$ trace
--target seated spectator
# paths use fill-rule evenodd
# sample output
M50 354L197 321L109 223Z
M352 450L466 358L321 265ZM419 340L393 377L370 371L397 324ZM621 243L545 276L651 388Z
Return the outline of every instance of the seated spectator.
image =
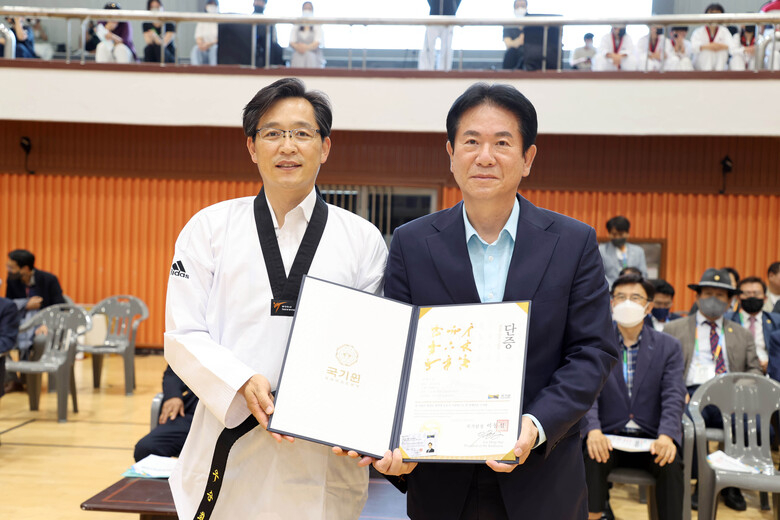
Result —
M4 381L6 372L5 365L6 354L11 350L16 347L18 331L20 323L20 314L15 303L11 300L6 298L0 297L0 398L5 393L3 381Z
M34 35L32 30L22 17L7 17L6 19L9 29L11 29L16 39L16 45L15 58L38 58L34 50L35 42ZM0 45L4 46L6 43L5 39L0 33ZM5 49L0 48L0 56Z
M167 22L164 27L165 33L163 37L162 32L162 23L158 21L153 22L145 22L142 26L144 38L146 45L144 52L144 62L157 63L161 62L161 53L164 47L165 62L170 63L175 62L175 47L173 43L175 36L175 23ZM163 6L160 0L147 0L147 10L154 12L159 12L163 10Z
M325 64L322 48L323 42L323 31L321 25L294 25L291 30L290 39L290 46L294 51L290 63L291 67L298 68L323 68ZM313 3L308 1L303 3L302 8L302 16L308 18L313 16Z
M257 25L256 38L256 64L259 68L265 66L266 54L266 31L270 29L270 48L269 52L270 60L270 65L283 65L283 51L277 40L276 28L275 25ZM266 0L253 0L254 14L263 15L266 4Z
M663 70L670 71L678 70L679 66L679 60L674 52L674 49L670 41L663 33L664 29L659 25L651 25L649 28L649 34L639 39L637 46L637 60L639 69L649 71L658 71L662 69L661 65L663 60Z
M86 33L86 41L84 44L84 48L87 52L92 53L96 52L97 45L101 42L100 38L96 35L95 29L97 25L93 20L88 20L87 24ZM82 47L81 42L79 44L80 49ZM79 40L81 40L81 36L79 36Z
M732 44L732 36L727 27L716 23L712 23L698 28L691 34L691 43L693 48L695 69L701 71L721 71L726 70ZM705 14L724 14L724 9L720 4L712 3L705 10Z
M638 268L628 266L630 267L625 267L618 273L618 277L621 277L627 275L633 275L637 276L642 277L642 273Z
M612 309L619 348L619 362L612 369L597 399L585 417L585 437L584 456L588 495L588 519L600 519L608 497L607 477L613 469L621 467L641 468L651 473L656 479L655 491L659 517L668 520L682 520L683 468L679 451L682 444L682 419L686 392L683 380L683 357L679 341L648 326L644 321L653 307L654 288L649 282L635 275L627 275L616 280L612 287ZM655 439L648 453L632 453L614 450L605 433L623 436Z
M760 44L755 25L746 25L741 27L739 31L732 36L731 55L729 63L729 69L735 71L756 71L756 53Z
M663 279L649 280L654 287L655 293L653 300L653 306L650 313L645 320L646 324L652 327L657 331L663 331L665 325L669 322L683 317L682 315L671 312L675 291L673 286Z
M725 318L737 322L751 333L755 341L756 351L762 370L766 373L769 360L767 348L769 335L776 330L780 329L780 315L768 312L762 310L766 299L766 284L759 277L748 277L739 281L737 286L740 305L739 310L726 312Z
M198 403L198 399L175 373L168 365L163 376L163 402L157 427L137 442L134 451L134 457L136 462L151 454L167 457L178 457L182 449L191 426L193 417Z
M584 35L584 46L576 48L572 53L570 57L570 64L573 69L590 71L592 68L592 60L596 53L596 49L594 48L593 41L594 36L591 32Z
M95 61L99 63L130 63L136 61L136 54L134 46L131 25L125 21L100 21L95 28L95 34L100 40L96 47ZM120 5L115 2L110 2L104 5L104 9L109 10L117 10L121 9Z
M688 28L685 26L676 26L671 29L671 42L673 49L673 51L678 60L678 70L685 71L690 71L694 70L693 63L693 47L690 41L686 39Z
M54 46L49 41L46 31L41 22L41 20L36 18L37 19L30 20L30 24L34 38L34 53L43 60L52 60L54 53Z
M644 251L639 245L626 243L629 237L630 223L626 217L617 216L610 219L606 224L610 238L610 242L600 244L599 248L604 266L607 280L610 285L618 278L621 270L627 267L636 267L644 278L648 275Z
M766 25L763 33L764 65L765 69L771 69L776 71L780 70L780 24L774 25ZM761 7L760 11L768 13L776 14L780 13L780 0L774 0L768 2ZM775 40L774 49L771 43ZM772 61L772 53L774 53L774 58Z
M615 25L610 32L602 37L596 54L593 59L593 71L614 71L623 70L630 71L637 70L637 63L635 55L634 45L630 35L626 33L624 25Z
M728 270L710 268L704 272L699 283L689 285L697 294L698 311L685 318L668 323L664 328L664 332L678 339L681 343L685 365L683 376L689 395L693 394L699 386L720 374L736 372L762 373L760 363L756 354L755 343L751 334L737 323L725 318L731 299L738 292L732 284ZM746 510L746 503L739 489L730 486L721 492L727 507L737 510ZM708 428L723 428L722 418L717 408L707 407L701 413ZM692 465L692 478L697 479L698 471L696 448L694 447L694 459ZM698 509L698 483L691 500L693 509Z
M211 22L200 22L196 24L195 33L196 44L191 51L190 62L193 65L217 65L218 39L218 24ZM207 0L205 7L206 12L212 14L218 13L218 0Z
M763 310L769 312L780 313L780 262L774 262L769 267L767 273L767 287L765 304Z
M521 26L503 27L503 41L506 47L506 50L503 61L502 68L508 70L523 69L524 61L524 32ZM527 0L514 0L514 13L516 18L522 18L526 16L527 12Z

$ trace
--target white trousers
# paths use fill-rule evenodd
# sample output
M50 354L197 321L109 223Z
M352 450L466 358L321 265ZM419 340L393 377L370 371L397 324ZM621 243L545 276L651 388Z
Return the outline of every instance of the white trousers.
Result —
M638 69L638 66L636 57L631 55L626 56L621 62L620 69L616 67L611 59L598 53L592 60L593 65L592 69L595 71L634 71Z
M755 55L747 55L741 50L731 56L729 63L729 69L733 71L743 71L747 70L752 71L756 71L756 62Z
M96 48L95 60L99 63L131 63L133 59L132 53L126 45L122 43L116 44L113 41L107 40L99 43Z
M727 63L729 56L728 50L715 51L707 50L702 50L695 56L694 63L695 69L699 71L723 71L727 69Z
M638 60L638 66L640 70L653 71L661 71L661 60L657 60L653 58L648 58L648 54L644 53L639 55ZM675 55L665 56L663 71L675 71L680 70L680 59Z
M453 61L452 39L453 31L453 27L449 26L428 26L426 29L424 44L419 57L418 66L418 70L451 70ZM438 38L441 42L440 47L440 53L437 61L436 48L436 41Z

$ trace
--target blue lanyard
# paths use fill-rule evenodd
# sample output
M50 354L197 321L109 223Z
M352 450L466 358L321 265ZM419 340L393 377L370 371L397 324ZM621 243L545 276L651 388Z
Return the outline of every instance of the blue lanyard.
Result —
M628 387L628 350L624 345L623 354L623 369L624 381Z

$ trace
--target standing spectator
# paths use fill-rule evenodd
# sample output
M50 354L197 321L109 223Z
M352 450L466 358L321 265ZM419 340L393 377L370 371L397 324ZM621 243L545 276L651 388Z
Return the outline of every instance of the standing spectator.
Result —
M637 56L638 66L640 70L653 71L659 71L663 61L663 70L670 71L678 70L679 66L679 60L674 52L673 46L663 33L664 31L663 27L659 25L651 25L649 28L649 34L639 39L637 46Z
M647 278L647 270L644 250L638 245L627 243L630 233L630 222L626 217L617 216L610 219L606 224L610 238L610 242L604 243L599 246L607 280L610 285L617 279L621 270L627 267L636 267L641 273L643 278Z
M590 71L592 68L592 60L596 53L593 43L594 36L591 32L584 35L584 46L576 48L571 55L570 62L571 67L578 70L585 70Z
M635 275L627 275L616 280L611 290L613 315L621 362L615 365L594 404L586 415L583 433L585 437L584 458L588 491L589 519L599 520L608 498L607 477L613 468L623 467L642 468L651 473L656 479L655 491L659 517L668 520L682 520L683 468L679 450L682 445L682 431L681 424L686 391L683 381L683 357L679 341L665 334L656 331L644 321L653 306L654 288L649 282ZM605 433L640 438L654 439L649 453L631 453L614 450Z
M20 323L20 314L15 303L11 300L6 298L0 297L0 398L5 392L4 385L6 369L5 364L6 353L16 347L18 331Z
M780 329L780 315L768 312L762 310L766 299L766 284L759 277L748 277L739 281L737 286L740 305L739 310L726 313L725 317L740 324L752 334L755 341L756 351L762 370L766 373L769 359L767 347L770 334L776 330Z
M729 63L729 69L735 71L743 71L747 70L752 71L756 71L756 54L760 44L760 40L756 33L756 25L745 25L740 28L740 31L733 35L731 50L732 54Z
M503 41L507 49L503 61L502 69L522 69L524 61L524 32L521 26L503 27ZM527 0L515 0L514 5L514 13L516 18L522 18L526 16L527 12Z
M453 61L452 39L453 31L453 26L445 26L437 25L435 26L427 26L426 29L424 44L420 54L418 65L419 70L451 70ZM462 0L428 0L431 16L454 16ZM436 52L436 41L440 39L440 52L437 61Z
M645 319L646 324L652 327L657 331L663 331L665 325L669 322L683 317L682 315L671 312L675 291L673 286L665 280L661 279L649 280L654 288L653 305L651 312Z
M634 46L631 36L627 34L624 25L614 25L608 34L605 34L602 38L596 54L593 59L593 71L614 71L621 70L632 71L637 69L637 64L635 55Z
M291 67L298 68L323 68L325 63L322 50L323 40L323 31L321 25L294 25L291 30L290 39L290 47L294 50L291 60ZM302 16L308 18L313 16L313 3L308 1L302 4Z
M769 266L767 274L767 280L768 284L766 294L766 299L763 311L780 313L780 262L774 262Z
M732 42L732 36L727 27L715 23L711 23L696 29L692 34L691 39L694 55L694 67L700 71L721 71L726 70ZM712 3L705 10L705 14L722 14L726 11L720 4Z
M16 39L16 45L15 58L38 58L34 50L35 43L34 39L34 35L32 30L22 17L7 17L6 21L13 32ZM5 40L0 34L0 44L5 45Z
M165 62L171 63L175 62L175 48L173 42L175 35L175 24L168 22L164 25L165 34L162 36L162 23L158 21L153 22L145 22L142 26L144 38L146 45L144 52L144 62L159 63L161 60L161 53L164 47ZM163 6L160 0L147 0L147 10L154 12L159 12L163 11Z
M697 294L698 311L684 319L676 320L666 325L663 332L678 338L682 346L685 365L683 377L690 396L700 385L723 373L738 372L762 373L752 335L738 324L724 317L732 298L738 290L731 284L729 273L724 269L709 268L704 272L699 283L689 285ZM730 486L721 491L725 504L731 509L746 510L746 503L739 489ZM723 428L722 417L717 409L708 406L701 412L708 428ZM692 479L698 476L696 447L692 467ZM691 501L693 509L698 509L698 483Z
M687 26L676 26L671 28L671 40L673 51L678 59L678 70L685 71L690 71L694 70L693 65L693 47L690 41L686 39L688 30Z
M198 22L195 28L195 37L196 43L191 52L190 63L197 66L206 64L212 66L217 65L218 37L218 24L211 22ZM207 0L205 7L205 11L210 14L214 14L218 13L218 0Z
M99 63L133 63L136 59L136 53L133 41L132 28L129 22L123 21L100 21L95 28L95 34L100 40L96 47L95 61ZM110 2L104 5L104 9L109 10L117 10L121 9L120 5L115 2Z

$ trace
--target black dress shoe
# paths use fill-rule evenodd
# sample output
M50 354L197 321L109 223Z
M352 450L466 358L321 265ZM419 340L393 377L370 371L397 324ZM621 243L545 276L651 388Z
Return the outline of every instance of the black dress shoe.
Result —
M737 511L745 511L747 507L746 502L739 489L734 487L730 487L728 488L724 488L721 492L721 496L723 496L725 505L730 508Z
M695 487L694 491L691 496L691 506L692 510L697 511L698 511L698 482Z
M4 390L5 393L20 392L24 392L25 388L22 382L17 380L16 380L5 383Z

